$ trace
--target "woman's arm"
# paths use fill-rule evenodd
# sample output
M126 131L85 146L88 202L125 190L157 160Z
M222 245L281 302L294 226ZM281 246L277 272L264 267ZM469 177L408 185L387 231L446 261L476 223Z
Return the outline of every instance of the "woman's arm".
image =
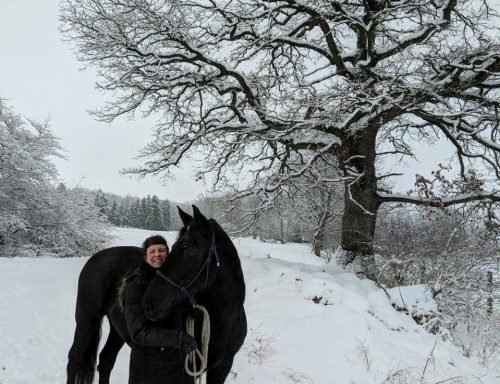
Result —
M183 334L182 330L173 329L169 329L157 326L154 322L146 318L142 306L142 297L144 292L139 285L136 277L128 285L125 290L124 310L127 327L133 342L138 345L156 347L171 347L180 348Z

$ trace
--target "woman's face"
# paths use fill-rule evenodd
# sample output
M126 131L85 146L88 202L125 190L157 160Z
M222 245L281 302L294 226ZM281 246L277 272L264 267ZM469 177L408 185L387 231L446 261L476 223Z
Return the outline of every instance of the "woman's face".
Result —
M168 255L168 253L165 245L161 244L154 244L156 245L151 245L147 248L146 253L145 259L148 264L155 268L159 268L165 261Z

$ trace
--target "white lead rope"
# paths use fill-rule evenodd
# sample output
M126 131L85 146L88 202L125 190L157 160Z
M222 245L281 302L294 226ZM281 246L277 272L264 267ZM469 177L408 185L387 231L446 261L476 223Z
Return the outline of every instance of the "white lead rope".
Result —
M208 312L204 306L196 305L197 309L203 312L203 318L201 340L201 352L198 348L186 355L185 362L185 370L188 375L193 376L194 384L198 381L201 384L202 380L202 376L207 367L208 355L208 348L210 336L210 321ZM194 319L188 315L186 322L186 333L194 338ZM197 369L197 363L198 359L201 364L199 369Z

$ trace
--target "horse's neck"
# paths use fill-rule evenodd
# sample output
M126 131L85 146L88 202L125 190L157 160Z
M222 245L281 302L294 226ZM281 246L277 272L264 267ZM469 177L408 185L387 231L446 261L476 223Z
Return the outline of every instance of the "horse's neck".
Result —
M226 257L226 264L223 264L225 259L221 258L221 263L215 279L209 287L200 292L200 303L210 308L212 313L225 312L238 308L243 304L245 293L245 285L239 260L232 260L233 261L230 265Z

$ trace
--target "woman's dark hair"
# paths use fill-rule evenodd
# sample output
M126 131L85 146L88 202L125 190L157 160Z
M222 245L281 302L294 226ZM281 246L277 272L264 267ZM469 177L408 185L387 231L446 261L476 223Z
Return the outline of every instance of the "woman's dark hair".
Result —
M155 235L145 239L142 245L144 252L146 252L147 248L152 245L165 245L168 254L169 248L166 240L163 236L159 235Z

